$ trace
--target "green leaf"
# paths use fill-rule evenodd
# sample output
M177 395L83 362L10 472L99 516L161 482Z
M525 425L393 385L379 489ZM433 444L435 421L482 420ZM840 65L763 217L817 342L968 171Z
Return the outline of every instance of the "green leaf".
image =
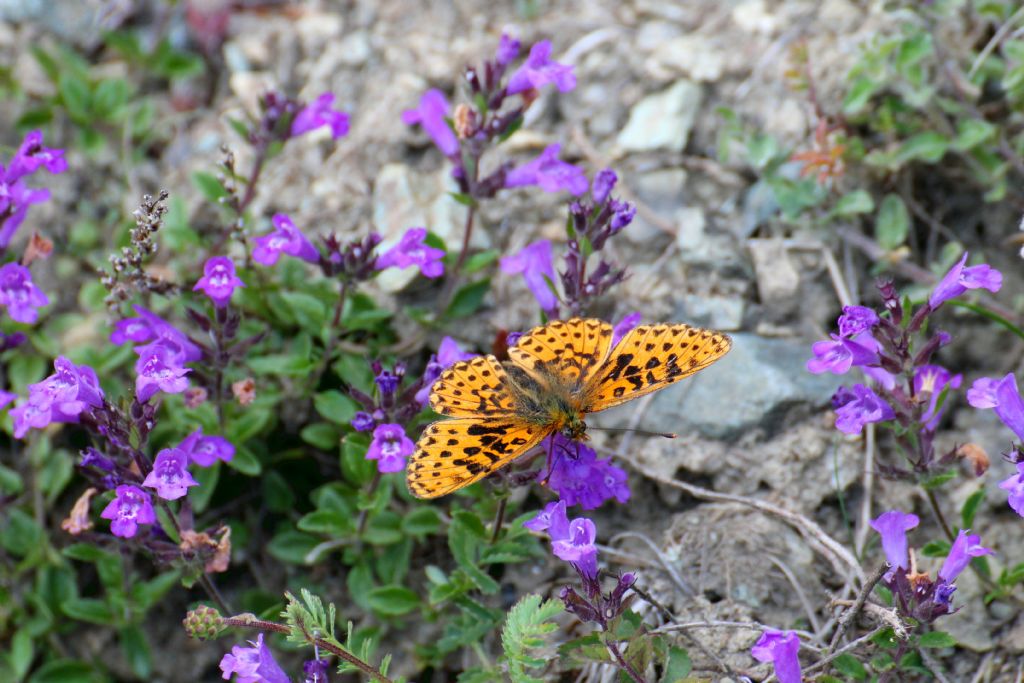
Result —
M48 662L40 667L29 679L28 683L95 683L103 679L86 663L73 660L61 659Z
M3 532L0 536L0 544L9 552L19 557L27 557L32 551L37 551L45 542L43 530L29 515L19 508L15 508L7 511L7 519L3 526Z
M88 598L73 598L61 606L63 613L70 618L101 625L114 625L115 618L110 606L103 600Z
M244 446L238 445L236 449L235 455L228 464L231 468L248 476L258 476L262 471L262 464L256 456L251 450Z
M193 476L199 485L193 489L189 491L189 500L196 513L201 513L206 510L217 486L221 469L221 461L215 461L211 467L198 467L194 469Z
M228 196L226 191L217 177L207 172L198 171L193 173L192 178L192 182L208 201L214 204L219 204L219 200L224 197Z
M462 271L468 275L480 271L498 260L500 253L497 249L491 249L469 256L463 264Z
M847 677L858 681L865 680L867 676L866 670L862 663L853 656L847 653L839 656L831 663L837 671Z
M833 211L836 216L850 216L869 212L873 210L875 205L870 193L864 190L856 190L856 191L843 195L837 203Z
M299 326L311 333L318 334L327 319L327 308L322 300L312 295L301 292L283 292L279 294L286 303Z
M981 119L964 119L958 122L957 135L953 142L953 148L959 151L966 151L995 139L998 130L996 126Z
M973 527L974 518L981 503L985 497L985 488L980 488L969 496L965 501L962 507L961 512L962 528L967 529Z
M102 80L96 88L92 98L92 106L96 116L107 121L117 121L121 116L130 96L130 86L125 80L118 78Z
M490 278L484 279L466 284L457 290L444 315L451 319L457 319L470 316L479 309L490 287Z
M662 683L677 683L683 681L689 674L692 669L692 663L687 651L676 646L671 646L668 651Z
M905 243L909 232L910 224L910 219L908 211L902 199L897 194L887 194L881 202L876 219L875 235L879 245L888 251L893 251Z
M855 80L845 96L842 107L845 114L850 115L858 113L865 108L870 99L879 88L882 85L866 77L860 77Z
M932 490L940 488L950 481L957 477L957 472L954 470L950 470L931 477L921 482L921 484L925 489Z
M434 507L430 506L421 506L404 515L401 522L401 529L405 534L415 536L423 536L436 533L441 529L441 520L440 515Z
M420 604L419 596L411 590L402 586L393 585L373 588L367 597L371 609L380 615L389 616L397 616L408 613L417 608Z
M920 553L926 557L943 557L947 556L951 547L947 541L932 541L922 546Z
M948 633L940 631L933 631L921 635L918 641L918 646L926 648L938 648L953 647L957 645L956 639Z
M351 516L334 510L316 510L303 516L296 525L299 530L314 533L323 534L334 537L343 537L355 531Z
M330 390L314 395L314 405L318 413L326 419L338 425L348 425L360 407L358 403L348 396L337 390Z
M67 111L69 117L78 123L83 124L88 123L91 118L90 106L91 96L89 84L85 81L65 72L61 74L58 84L58 90L62 103Z
M326 422L317 422L305 426L300 433L301 438L306 442L321 450L328 451L335 449L340 445L340 434L336 426Z
M557 625L551 620L563 610L561 601L551 600L542 601L541 596L531 594L524 597L509 610L502 631L501 637L509 675L513 683L542 683L540 679L535 678L528 673L528 669L540 667L547 663L547 659L536 656L530 652L546 644L544 636L555 630Z
M312 535L292 530L286 530L275 535L267 545L266 549L269 554L282 562L294 564L304 564L308 553L318 544L318 539Z
M261 479L263 494L263 499L267 508L274 512L287 512L293 509L296 498L289 484L281 474L273 470L264 473Z
M120 633L120 642L126 658L134 673L141 679L146 680L150 678L152 673L152 657L148 641L145 634L139 626L132 624L122 629Z
M10 642L9 663L13 671L15 681L21 681L27 673L31 665L34 654L33 639L32 635L27 628L22 628L16 632Z
M482 592L490 594L496 593L499 587L496 581L478 567L477 558L480 548L486 541L486 534L483 524L474 513L465 510L454 512L449 527L448 539L449 547L456 561L469 576Z
M942 159L950 145L950 141L944 136L934 131L924 131L913 136L904 142L899 148L894 157L894 162L898 165L914 160L918 160L928 163L935 163Z
M366 455L369 445L369 437L365 434L356 433L346 436L342 443L341 454L341 470L346 479L354 485L360 487L368 483L374 478L377 468L375 461L367 460Z

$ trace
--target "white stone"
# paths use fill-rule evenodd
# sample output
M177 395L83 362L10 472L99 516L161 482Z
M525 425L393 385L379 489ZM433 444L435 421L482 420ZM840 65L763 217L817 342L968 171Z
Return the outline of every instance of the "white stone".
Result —
M681 152L685 147L702 100L702 87L688 80L680 80L666 90L645 97L631 109L629 121L617 138L617 143L623 150L633 152L652 151L661 149Z

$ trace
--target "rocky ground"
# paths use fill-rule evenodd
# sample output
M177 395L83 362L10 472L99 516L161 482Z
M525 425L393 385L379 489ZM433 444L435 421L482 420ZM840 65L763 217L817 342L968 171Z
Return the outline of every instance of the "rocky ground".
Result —
M219 57L224 69L211 103L183 108L165 124L176 128L160 158L124 170L114 152L100 161L129 188L62 187L40 218L58 221L79 195L93 192L97 202L130 211L141 192L164 188L186 200L200 229L205 215L188 177L217 164L221 142L233 139L227 122L270 86L310 97L331 90L352 114L352 132L336 144L303 144L269 167L252 208L256 215L287 211L298 224L360 234L370 225L392 240L409 226L423 224L453 244L460 236L464 208L448 197L448 169L421 133L403 125L398 116L427 88L456 89L462 66L491 55L502 31L515 30L525 41L552 38L558 60L575 65L580 87L564 96L550 91L531 109L527 127L506 144L505 153L520 155L560 141L567 157L593 170L611 164L620 175L622 193L639 202L639 219L612 248L632 267L608 318L639 310L647 320L677 320L711 326L734 334L735 348L725 360L682 386L609 415L605 424L682 433L675 441L637 436L624 444L606 443L636 470L634 500L627 508L603 511L599 524L623 569L640 566L657 598L683 621L795 623L816 632L828 618L828 598L843 592L850 570L802 526L729 500L705 502L671 484L678 478L720 493L750 496L802 515L846 546L862 548L865 493L871 493L871 512L906 502L911 489L864 479L865 442L840 435L825 412L838 378L809 375L804 368L811 342L825 335L840 307L835 281L827 272L826 252L849 268L855 257L824 233L786 231L770 219L775 210L748 169L719 161L716 151L725 106L751 125L790 143L808 139L813 123L806 95L787 86L788 50L799 41L808 44L822 102L838 98L855 51L883 22L878 4L836 0L698 0L670 3L653 0L482 3L478 0L245 3L232 16ZM90 20L124 10L119 3L36 3L27 0L0 5L12 23L0 26L0 55L28 91L48 88L25 46L60 36L86 51L98 43ZM1024 654L1024 621L995 607L977 607L950 618L945 625L970 652L948 665L950 680L968 680L982 661L993 671ZM539 237L563 238L563 198L530 192L487 204L475 246L514 249ZM491 328L466 330L461 341L486 348L495 328L519 328L533 318L533 305L518 279L497 275L490 312ZM717 659L742 670L750 666L751 630L723 627L687 631L698 668L713 670ZM991 416L957 412L949 443L971 440L997 454L1008 438ZM996 500L982 511L993 521L987 535L1005 548L1024 547L1024 527ZM965 575L957 600L976 602L981 589ZM396 297L420 297L397 278L381 285ZM175 97L200 102L204 83ZM607 673L593 672L590 680L609 680Z

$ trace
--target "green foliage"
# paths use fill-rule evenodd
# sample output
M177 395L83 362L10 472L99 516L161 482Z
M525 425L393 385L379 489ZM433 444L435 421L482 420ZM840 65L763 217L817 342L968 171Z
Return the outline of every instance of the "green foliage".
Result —
M554 631L557 626L550 620L564 608L559 601L552 600L544 600L538 595L526 595L509 610L501 635L501 639L509 675L514 683L537 683L541 680L528 674L528 670L543 667L546 663L544 659L532 655L528 652L547 645L544 636Z

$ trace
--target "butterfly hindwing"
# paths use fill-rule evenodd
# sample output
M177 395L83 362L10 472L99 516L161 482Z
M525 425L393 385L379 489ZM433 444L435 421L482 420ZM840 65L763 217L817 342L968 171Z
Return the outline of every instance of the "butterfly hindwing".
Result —
M514 418L459 418L435 422L426 427L408 464L407 479L410 491L419 498L436 498L475 482L507 464L534 446L550 433L551 429L542 425L531 424Z
M682 324L640 325L626 335L616 346L600 369L595 373L585 390L584 412L597 412L653 392L699 371L725 355L731 347L731 339L726 334Z
M511 415L515 409L514 398L509 389L505 370L494 356L488 355L457 362L442 373L431 389L430 407L439 414L455 417L494 417Z
M546 325L535 328L523 335L515 345L509 348L509 357L513 362L533 371L560 378L560 384L575 392L581 390L589 381L608 355L613 332L612 326L602 320L573 318L567 321L553 321Z

